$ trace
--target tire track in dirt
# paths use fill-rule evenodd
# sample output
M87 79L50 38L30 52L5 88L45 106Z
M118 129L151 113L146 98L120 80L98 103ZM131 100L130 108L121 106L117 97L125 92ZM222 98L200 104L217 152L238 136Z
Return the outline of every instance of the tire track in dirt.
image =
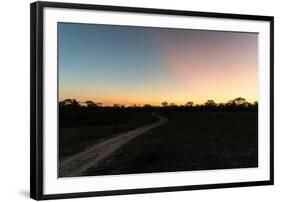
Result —
M150 130L166 123L167 119L165 117L155 114L157 113L152 113L152 115L158 118L158 121L141 127L136 129L121 133L119 135L96 144L89 148L77 154L67 158L60 163L59 168L59 176L66 177L70 177L81 176L82 173L88 169L91 168L97 167L100 163L102 161L106 158L112 154L118 149L125 144L129 142L133 139L146 132Z

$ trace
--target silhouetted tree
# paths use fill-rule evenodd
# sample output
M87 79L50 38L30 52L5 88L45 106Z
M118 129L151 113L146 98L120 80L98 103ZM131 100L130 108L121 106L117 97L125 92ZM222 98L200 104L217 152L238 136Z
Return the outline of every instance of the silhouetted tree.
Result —
M187 107L192 107L194 103L192 101L188 101L185 105Z
M66 99L60 102L59 103L60 106L65 107L65 106L68 107L73 107L71 108L75 107L79 107L80 106L78 102L74 99Z
M89 100L85 102L88 108L94 108L98 107L98 104L92 101Z
M64 103L66 105L75 105L79 103L74 99L66 99L61 102Z
M165 101L160 104L164 107L167 107L168 106L168 102Z
M251 104L252 109L257 109L258 107L258 101L254 101L256 102L253 102L252 106Z
M225 103L218 103L217 106L220 107L225 107Z
M116 108L121 108L122 105L118 103L117 103L112 106Z
M246 103L246 99L241 97L237 97L239 98L235 98L234 101L237 105L244 105L242 104Z
M228 101L227 105L234 106L241 106L245 105L246 101L246 99L241 97L237 97L239 98L236 98L232 100Z
M216 105L215 101L213 100L207 100L207 102L205 104L206 107L215 107Z

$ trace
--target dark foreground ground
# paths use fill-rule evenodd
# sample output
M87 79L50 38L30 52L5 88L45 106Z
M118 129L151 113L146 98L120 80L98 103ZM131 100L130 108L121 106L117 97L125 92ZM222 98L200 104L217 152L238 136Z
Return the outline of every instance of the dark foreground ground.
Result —
M83 175L101 175L124 174L162 172L199 170L218 169L237 168L258 167L258 112L176 112L164 115L169 119L165 124L145 133L123 146L113 155L109 157L101 163L99 167L94 169L92 168L88 169Z
M121 133L152 123L158 120L157 118L153 116L148 112L137 112L95 111L81 111L75 112L71 111L64 111L63 114L66 118L62 117L62 120L60 121L59 136L59 159L60 161L66 158L74 155L90 147L95 144L116 136Z

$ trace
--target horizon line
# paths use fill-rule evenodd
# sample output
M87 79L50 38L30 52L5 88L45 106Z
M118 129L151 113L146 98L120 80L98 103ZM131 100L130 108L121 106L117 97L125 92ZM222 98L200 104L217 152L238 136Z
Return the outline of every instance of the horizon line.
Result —
M59 103L69 99L72 100L74 100L73 99L77 101L77 103L82 104L87 104L87 101L90 101L100 106L108 107L112 106L117 105L128 107L132 106L137 107L141 107L147 105L154 107L152 106L163 106L162 103L165 102L167 103L167 105L181 106L185 106L188 102L192 102L194 104L192 104L193 106L200 105L198 106L203 105L208 101L215 101L213 102L217 105L222 104L226 104L232 100L236 99L237 98L244 98L242 97L238 97L229 100L225 102L217 102L213 99L208 99L204 102L200 103L196 103L190 100L191 101L186 101L185 103L181 104L177 104L177 102L169 102L164 100L160 102L158 103L160 104L152 104L148 103L142 104L135 103L125 104L118 102L111 104L103 104L102 102L90 100L90 99L82 101L80 101L77 99L73 98L69 98L63 99L58 101ZM247 101L246 97L245 99L245 102L248 103L253 104L257 102L258 102L258 100L252 101Z

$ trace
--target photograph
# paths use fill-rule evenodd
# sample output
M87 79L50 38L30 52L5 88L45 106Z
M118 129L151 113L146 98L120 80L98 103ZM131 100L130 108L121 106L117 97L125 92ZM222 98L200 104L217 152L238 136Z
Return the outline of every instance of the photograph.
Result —
M258 144L259 66L259 33L255 32L224 31L216 30L121 25L57 22L57 63L58 95L57 99L58 111L58 178L89 176L119 175L211 170L253 168L259 167Z
M40 200L152 193L270 185L274 185L274 16L209 11L166 9L143 7L52 2L35 2L30 5L30 176L30 197Z

